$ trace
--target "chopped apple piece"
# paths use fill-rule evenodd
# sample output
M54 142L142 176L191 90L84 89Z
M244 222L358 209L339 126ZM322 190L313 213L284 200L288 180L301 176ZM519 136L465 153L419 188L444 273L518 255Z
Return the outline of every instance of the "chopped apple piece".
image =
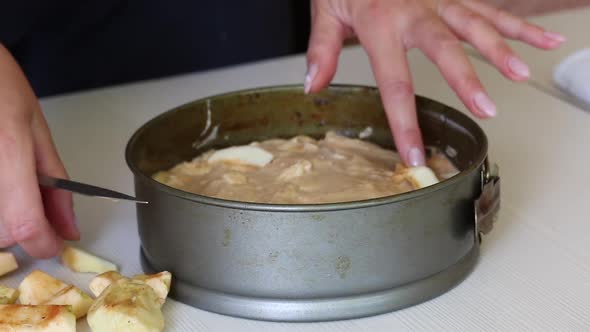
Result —
M164 271L159 273L148 275L137 275L131 279L145 282L148 285L153 288L157 295L161 304L164 304L170 289L171 279L171 273L167 271Z
M87 294L78 288L74 286L70 286L65 288L58 293L48 301L42 304L53 305L70 305L73 312L76 318L80 318L86 315L94 300Z
M95 296L99 296L109 285L116 281L123 279L128 279L145 283L153 289L158 297L161 304L164 304L170 289L171 279L171 273L167 271L160 272L155 274L146 275L144 274L135 276L131 278L127 278L114 271L109 271L95 277L91 282L89 288Z
M121 279L126 278L115 271L109 271L96 276L91 282L89 286L92 293L97 297L109 286L114 282Z
M3 286L0 286L0 304L14 304L16 301L18 297L18 291L15 289Z
M74 271L78 272L99 273L110 271L117 271L116 265L106 260L77 248L67 246L64 250L61 256L62 262L63 264Z
M8 304L4 305L0 305L0 331L21 332L76 332L76 317L67 306L53 305L41 305L37 306L25 305Z
M419 166L417 167L412 167L403 169L401 173L404 178L411 183L414 189L418 189L433 185L439 182L438 178L430 168L426 166Z
M116 281L101 293L89 310L87 320L93 332L108 332L115 331L138 332L158 332L163 330L164 326L164 319L158 297L153 289L145 283L125 278Z
M22 304L41 304L47 302L62 290L69 286L61 281L39 270L34 270L22 281L18 288L19 294L19 302Z
M16 260L14 256L11 252L0 252L0 276L4 275L17 269L18 265Z
M208 159L209 163L224 161L237 162L257 166L262 167L271 162L274 157L271 153L259 147L250 145L240 146L231 147L215 151Z
M93 302L92 298L77 287L65 283L39 270L35 270L22 281L18 289L20 293L18 299L21 304L32 305L66 305L71 306L73 312L77 318L84 316Z

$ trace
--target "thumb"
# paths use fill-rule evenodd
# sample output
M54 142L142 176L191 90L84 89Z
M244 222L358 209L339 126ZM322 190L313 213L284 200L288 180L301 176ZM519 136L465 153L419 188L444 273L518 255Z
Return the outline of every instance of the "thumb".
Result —
M307 72L304 83L304 89L305 93L315 92L319 91L328 85L334 77L337 67L338 57L341 51L345 33L344 26L335 18L318 10L312 17L312 27L307 54Z

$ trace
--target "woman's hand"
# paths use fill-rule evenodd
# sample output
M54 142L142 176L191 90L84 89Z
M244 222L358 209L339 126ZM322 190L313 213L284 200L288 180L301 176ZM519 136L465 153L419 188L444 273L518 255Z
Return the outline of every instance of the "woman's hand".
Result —
M5 48L0 44L0 226L0 249L19 243L29 255L39 258L46 258L54 256L59 253L64 239L77 240L80 235L76 227L72 204L72 195L66 192L49 189L40 189L37 180L38 173L65 178L67 174L54 146L48 127L35 96L19 67Z
M541 49L552 49L558 47L565 39L560 35L545 31L516 17L475 0L312 0L312 31L307 54L308 70L305 80L306 93L318 91L328 85L335 73L343 40L356 36L368 54L397 147L406 165L415 166L424 164L424 152L422 139L416 116L414 92L405 51L418 47L439 69L451 87L469 110L476 116L482 118L494 117L496 108L477 77L463 49L461 41L469 43L491 62L504 76L514 81L525 81L529 76L529 68L506 44L504 37L519 40Z

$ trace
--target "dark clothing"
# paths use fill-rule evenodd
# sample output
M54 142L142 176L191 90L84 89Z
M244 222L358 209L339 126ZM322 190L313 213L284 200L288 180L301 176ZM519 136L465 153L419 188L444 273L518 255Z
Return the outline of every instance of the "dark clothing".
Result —
M309 32L309 2L304 0L169 0L19 0L4 2L0 7L0 40L13 54L24 70L38 96L43 96L120 83L212 68L241 63L305 51Z

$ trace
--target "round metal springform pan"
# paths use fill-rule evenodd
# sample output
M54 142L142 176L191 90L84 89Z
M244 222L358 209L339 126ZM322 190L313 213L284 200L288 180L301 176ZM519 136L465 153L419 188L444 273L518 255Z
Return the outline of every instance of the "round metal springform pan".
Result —
M289 138L300 134L321 137L330 129L354 137L366 127L373 128L371 141L389 149L394 146L377 89L372 87L333 85L320 94L304 95L302 86L279 86L241 91L204 98L173 109L151 120L136 131L126 146L126 160L134 176L136 196L150 203L136 205L143 267L148 272L167 270L174 275L171 296L175 299L209 311L247 318L278 321L322 321L360 317L393 311L425 301L444 293L459 283L470 273L478 258L480 234L489 231L499 206L499 178L487 164L487 139L481 128L465 114L425 97L416 97L419 119L426 144L443 150L461 171L458 175L430 187L398 195L356 202L310 205L272 205L223 200L184 192L161 184L150 178L154 173L191 159L207 150L276 137Z

